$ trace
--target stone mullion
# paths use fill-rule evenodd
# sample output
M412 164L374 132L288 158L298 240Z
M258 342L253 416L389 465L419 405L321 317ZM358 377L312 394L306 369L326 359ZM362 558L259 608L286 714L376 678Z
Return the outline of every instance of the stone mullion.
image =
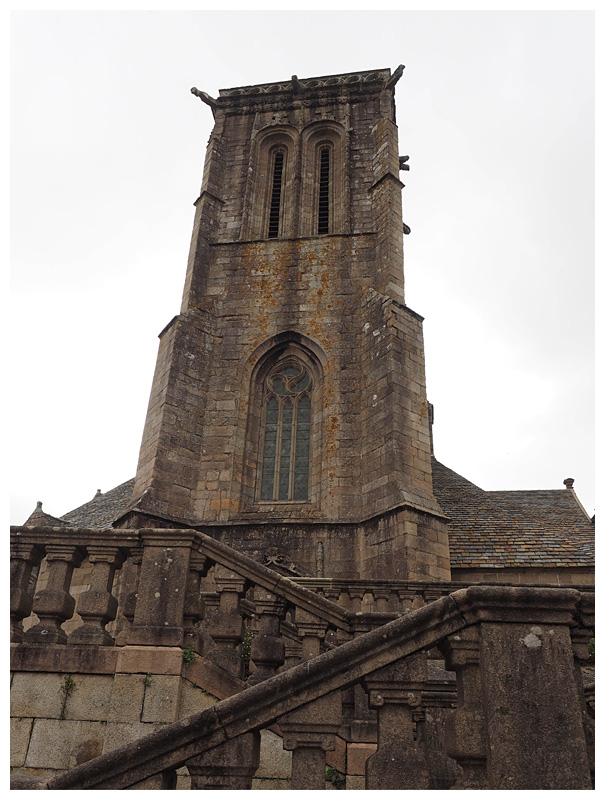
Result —
M19 542L11 546L10 563L10 607L11 629L11 642L21 642L23 637L22 620L27 618L32 611L33 598L30 588L30 581L33 568L39 565L44 553L43 549L39 545Z
M39 623L28 630L23 636L23 641L56 644L63 644L67 642L67 636L60 626L72 617L75 605L75 600L69 593L70 585L74 567L79 566L83 557L83 551L76 545L46 545L46 559L48 566L48 579L46 588L35 594L32 609L39 619Z
M410 656L394 664L370 674L363 679L363 685L369 696L369 706L377 711L378 723L378 750L366 761L366 790L429 789L428 765L423 743L419 742L415 720L421 707L421 693L427 677L426 654L420 653Z
M449 637L440 644L439 648L444 656L447 669L456 671L457 687L457 709L446 718L445 741L447 755L457 761L463 770L463 774L452 788L456 790L461 789L489 789L486 770L487 756L486 723L482 697L480 661L480 640L477 626L472 626L457 634Z
M259 619L259 630L251 644L250 657L256 668L247 681L248 685L255 685L275 675L279 667L285 663L285 645L280 635L280 621L284 614L286 603L275 595L260 587L256 587L254 601L257 615Z
M90 588L79 596L75 609L83 621L83 625L74 630L68 637L68 644L114 645L114 638L105 630L105 626L116 617L118 603L112 592L113 582L115 571L123 563L124 557L119 548L114 546L92 545L87 547L88 559L93 566Z

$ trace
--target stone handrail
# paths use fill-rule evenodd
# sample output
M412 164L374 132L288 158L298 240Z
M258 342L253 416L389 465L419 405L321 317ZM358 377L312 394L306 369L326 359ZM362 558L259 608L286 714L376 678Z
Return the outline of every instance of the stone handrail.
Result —
M414 678L406 667L418 652L437 645L444 651L448 667L455 670L464 701L449 728L448 752L457 759L465 772L461 788L517 789L524 788L591 788L577 684L575 680L569 628L574 624L582 598L577 590L497 587L471 587L438 600L269 679L202 712L36 785L40 789L95 789L126 788L186 764L203 763L204 752L248 741L246 737L270 724L290 719L297 709L325 700L332 693L363 680L379 713L389 705L389 685ZM390 755L393 745L385 728L377 746Z

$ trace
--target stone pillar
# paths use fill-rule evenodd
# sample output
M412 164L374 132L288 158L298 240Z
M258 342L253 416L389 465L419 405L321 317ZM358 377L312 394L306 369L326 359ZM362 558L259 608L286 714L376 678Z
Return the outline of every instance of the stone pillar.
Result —
M446 718L445 741L447 755L458 762L464 772L452 789L487 789L486 763L487 753L485 722L482 700L480 661L479 634L477 627L473 626L447 638L440 645L440 649L444 656L447 669L456 671L457 681L457 709Z
M487 760L486 769L488 788L497 790L548 789L591 789L590 773L574 667L570 634L581 593L573 589L477 586L455 593L461 613L478 621L479 654L481 673L481 701L486 727ZM467 692L464 686L462 697L463 705L467 704Z
M10 563L10 607L11 629L11 642L21 642L23 637L22 620L30 615L32 608L33 598L30 588L30 581L33 568L39 565L43 555L43 549L35 544L17 541L16 543L11 542Z
M341 724L341 699L340 692L336 692L311 702L280 718L278 723L283 736L283 749L292 751L292 763L291 790L302 790L325 789L326 760L325 753L336 748L335 736ZM295 620L298 634L301 638L301 660L306 661L319 655L321 644L327 628L326 623L309 613L297 607Z
M242 674L242 664L241 655L237 648L241 643L245 635L244 621L240 608L240 600L243 596L247 588L247 580L225 567L217 565L214 570L214 580L219 599L218 607L209 622L209 633L217 646L208 653L208 658L218 665L227 670L239 678Z
M141 529L140 536L143 546L143 554L133 623L127 638L128 644L166 646L181 646L183 641L183 614L185 601L191 546L194 540L194 534L183 531Z
M250 790L253 776L258 768L260 759L260 732L249 732L227 742L187 761L187 766L191 779L191 789L213 790Z
M75 604L74 598L69 594L69 590L74 567L79 566L83 557L83 551L76 545L46 545L46 559L48 566L48 579L46 588L35 593L32 609L39 619L39 623L28 630L23 636L23 641L44 643L63 644L67 642L67 636L60 626L66 621L70 619L73 615Z
M280 636L280 620L285 610L285 602L270 592L260 587L256 587L254 597L256 614L259 618L259 631L252 641L250 655L255 669L246 681L250 685L255 685L275 675L279 667L285 663L285 646Z
M341 724L341 703L340 692L335 692L313 701L280 718L278 722L283 738L283 749L292 751L292 763L291 790L325 790L326 760L325 752L337 749L335 737Z
M201 579L207 569L208 559L198 552L192 552L190 558L188 579L183 618L184 630L183 647L193 647L194 651L201 654L203 650L202 638L199 623L204 619L205 605L201 590Z
M421 691L427 679L426 655L420 652L368 675L363 680L363 685L369 695L369 706L378 712L378 749L366 762L366 790L429 789L428 767L424 748L418 740L413 714L421 705Z
M595 729L594 708L587 701L583 669L592 669L594 675L594 649L595 603L595 592L582 592L577 609L576 625L571 630L571 638L574 657L574 666L580 707L582 711L582 719L592 784L594 789L595 781ZM591 694L594 699L594 680L593 678Z
M83 624L72 632L68 637L68 644L113 645L114 639L105 629L106 625L115 618L118 604L112 593L113 582L115 571L122 564L124 557L119 548L115 546L91 545L87 547L88 559L93 566L90 589L80 595L76 605L77 612L83 620Z

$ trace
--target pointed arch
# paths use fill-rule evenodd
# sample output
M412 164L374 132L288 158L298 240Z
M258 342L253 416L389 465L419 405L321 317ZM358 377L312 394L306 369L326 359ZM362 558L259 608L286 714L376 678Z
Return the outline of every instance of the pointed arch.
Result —
M250 380L250 391L244 462L247 467L247 475L242 485L242 508L247 509L282 510L289 505L300 508L300 504L319 505L321 477L321 436L323 369L326 360L322 350L313 342L300 334L290 331L273 337L255 350Z

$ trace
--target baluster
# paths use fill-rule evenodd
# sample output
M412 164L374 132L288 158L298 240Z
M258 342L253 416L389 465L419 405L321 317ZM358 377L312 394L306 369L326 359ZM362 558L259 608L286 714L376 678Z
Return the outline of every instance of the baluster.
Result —
M214 579L219 599L218 608L209 623L209 633L217 646L208 653L208 658L215 663L238 677L242 676L242 662L240 654L237 649L244 637L245 631L243 617L240 610L240 600L244 595L247 588L247 581L229 569L217 564L214 571Z
M203 650L203 641L199 623L204 619L205 611L205 605L201 590L201 580L208 567L208 559L200 553L192 552L190 557L188 578L183 617L184 632L183 647L193 647L195 652L201 654Z
M340 596L341 592L339 588L331 587L324 587L323 592L325 598L333 602L338 603Z
M326 758L324 753L336 749L335 736L341 724L341 700L339 691L310 702L277 720L283 736L283 749L292 751L292 765L291 790L302 790L325 789ZM325 635L327 625L312 614L296 608L296 624L299 634L302 638L302 661L308 660L320 654L321 641Z
M260 757L260 734L256 732L249 732L227 742L187 761L187 766L191 779L191 789L206 790L216 789L221 790L250 790L253 777L259 765Z
M487 756L485 720L482 699L480 664L480 644L477 626L473 626L447 638L438 646L444 656L447 669L456 671L458 708L446 718L445 737L447 754L462 766L463 774L451 789L489 789L486 773L486 760Z
M80 595L75 608L83 621L82 625L74 630L68 637L67 642L71 644L113 645L114 639L105 629L106 625L115 618L118 605L116 598L112 595L113 580L116 569L123 563L124 556L117 546L91 545L87 549L89 561L93 566L89 589Z
M22 620L27 618L31 613L33 598L30 588L30 581L33 568L39 565L44 553L43 549L39 545L18 541L14 543L11 541L10 566L10 607L11 629L11 642L21 642L23 637Z
M388 612L388 600L391 593L391 589L384 587L378 587L372 590L372 591L376 606L376 611L380 613L381 612Z
M416 591L412 589L406 589L402 590L397 590L397 594L399 598L401 604L402 610L404 613L412 610L413 605L416 594Z
M358 587L349 587L347 591L349 599L349 603L350 609L356 612L361 612L362 608L362 603L365 593L365 589Z
M369 696L369 706L378 712L378 750L366 761L366 790L429 789L428 767L424 747L417 739L413 713L421 707L421 691L427 679L426 655L420 652L371 674L363 679L363 685Z
M256 613L259 618L259 631L252 641L250 655L255 669L246 681L250 685L255 685L275 675L279 667L285 663L285 645L280 636L280 620L283 616L285 611L285 602L270 592L260 587L256 587L254 593L254 601Z
M288 669L296 665L301 662L302 646L300 642L288 637L284 637L285 657L284 667Z
M115 643L119 646L129 643L129 636L134 620L136 606L138 585L140 577L140 569L143 557L143 548L139 546L131 548L131 556L122 566L119 576L119 589L118 612L115 633Z
M422 595L426 604L428 604L446 595L449 592L445 589L436 587L426 588L422 591Z
M60 626L72 617L75 605L75 599L68 593L74 567L79 566L83 558L83 551L76 545L46 545L46 558L48 566L48 579L46 588L35 593L32 609L39 619L39 623L31 628L23 634L23 641L30 642L39 642L51 644L63 644L67 642L67 636Z

